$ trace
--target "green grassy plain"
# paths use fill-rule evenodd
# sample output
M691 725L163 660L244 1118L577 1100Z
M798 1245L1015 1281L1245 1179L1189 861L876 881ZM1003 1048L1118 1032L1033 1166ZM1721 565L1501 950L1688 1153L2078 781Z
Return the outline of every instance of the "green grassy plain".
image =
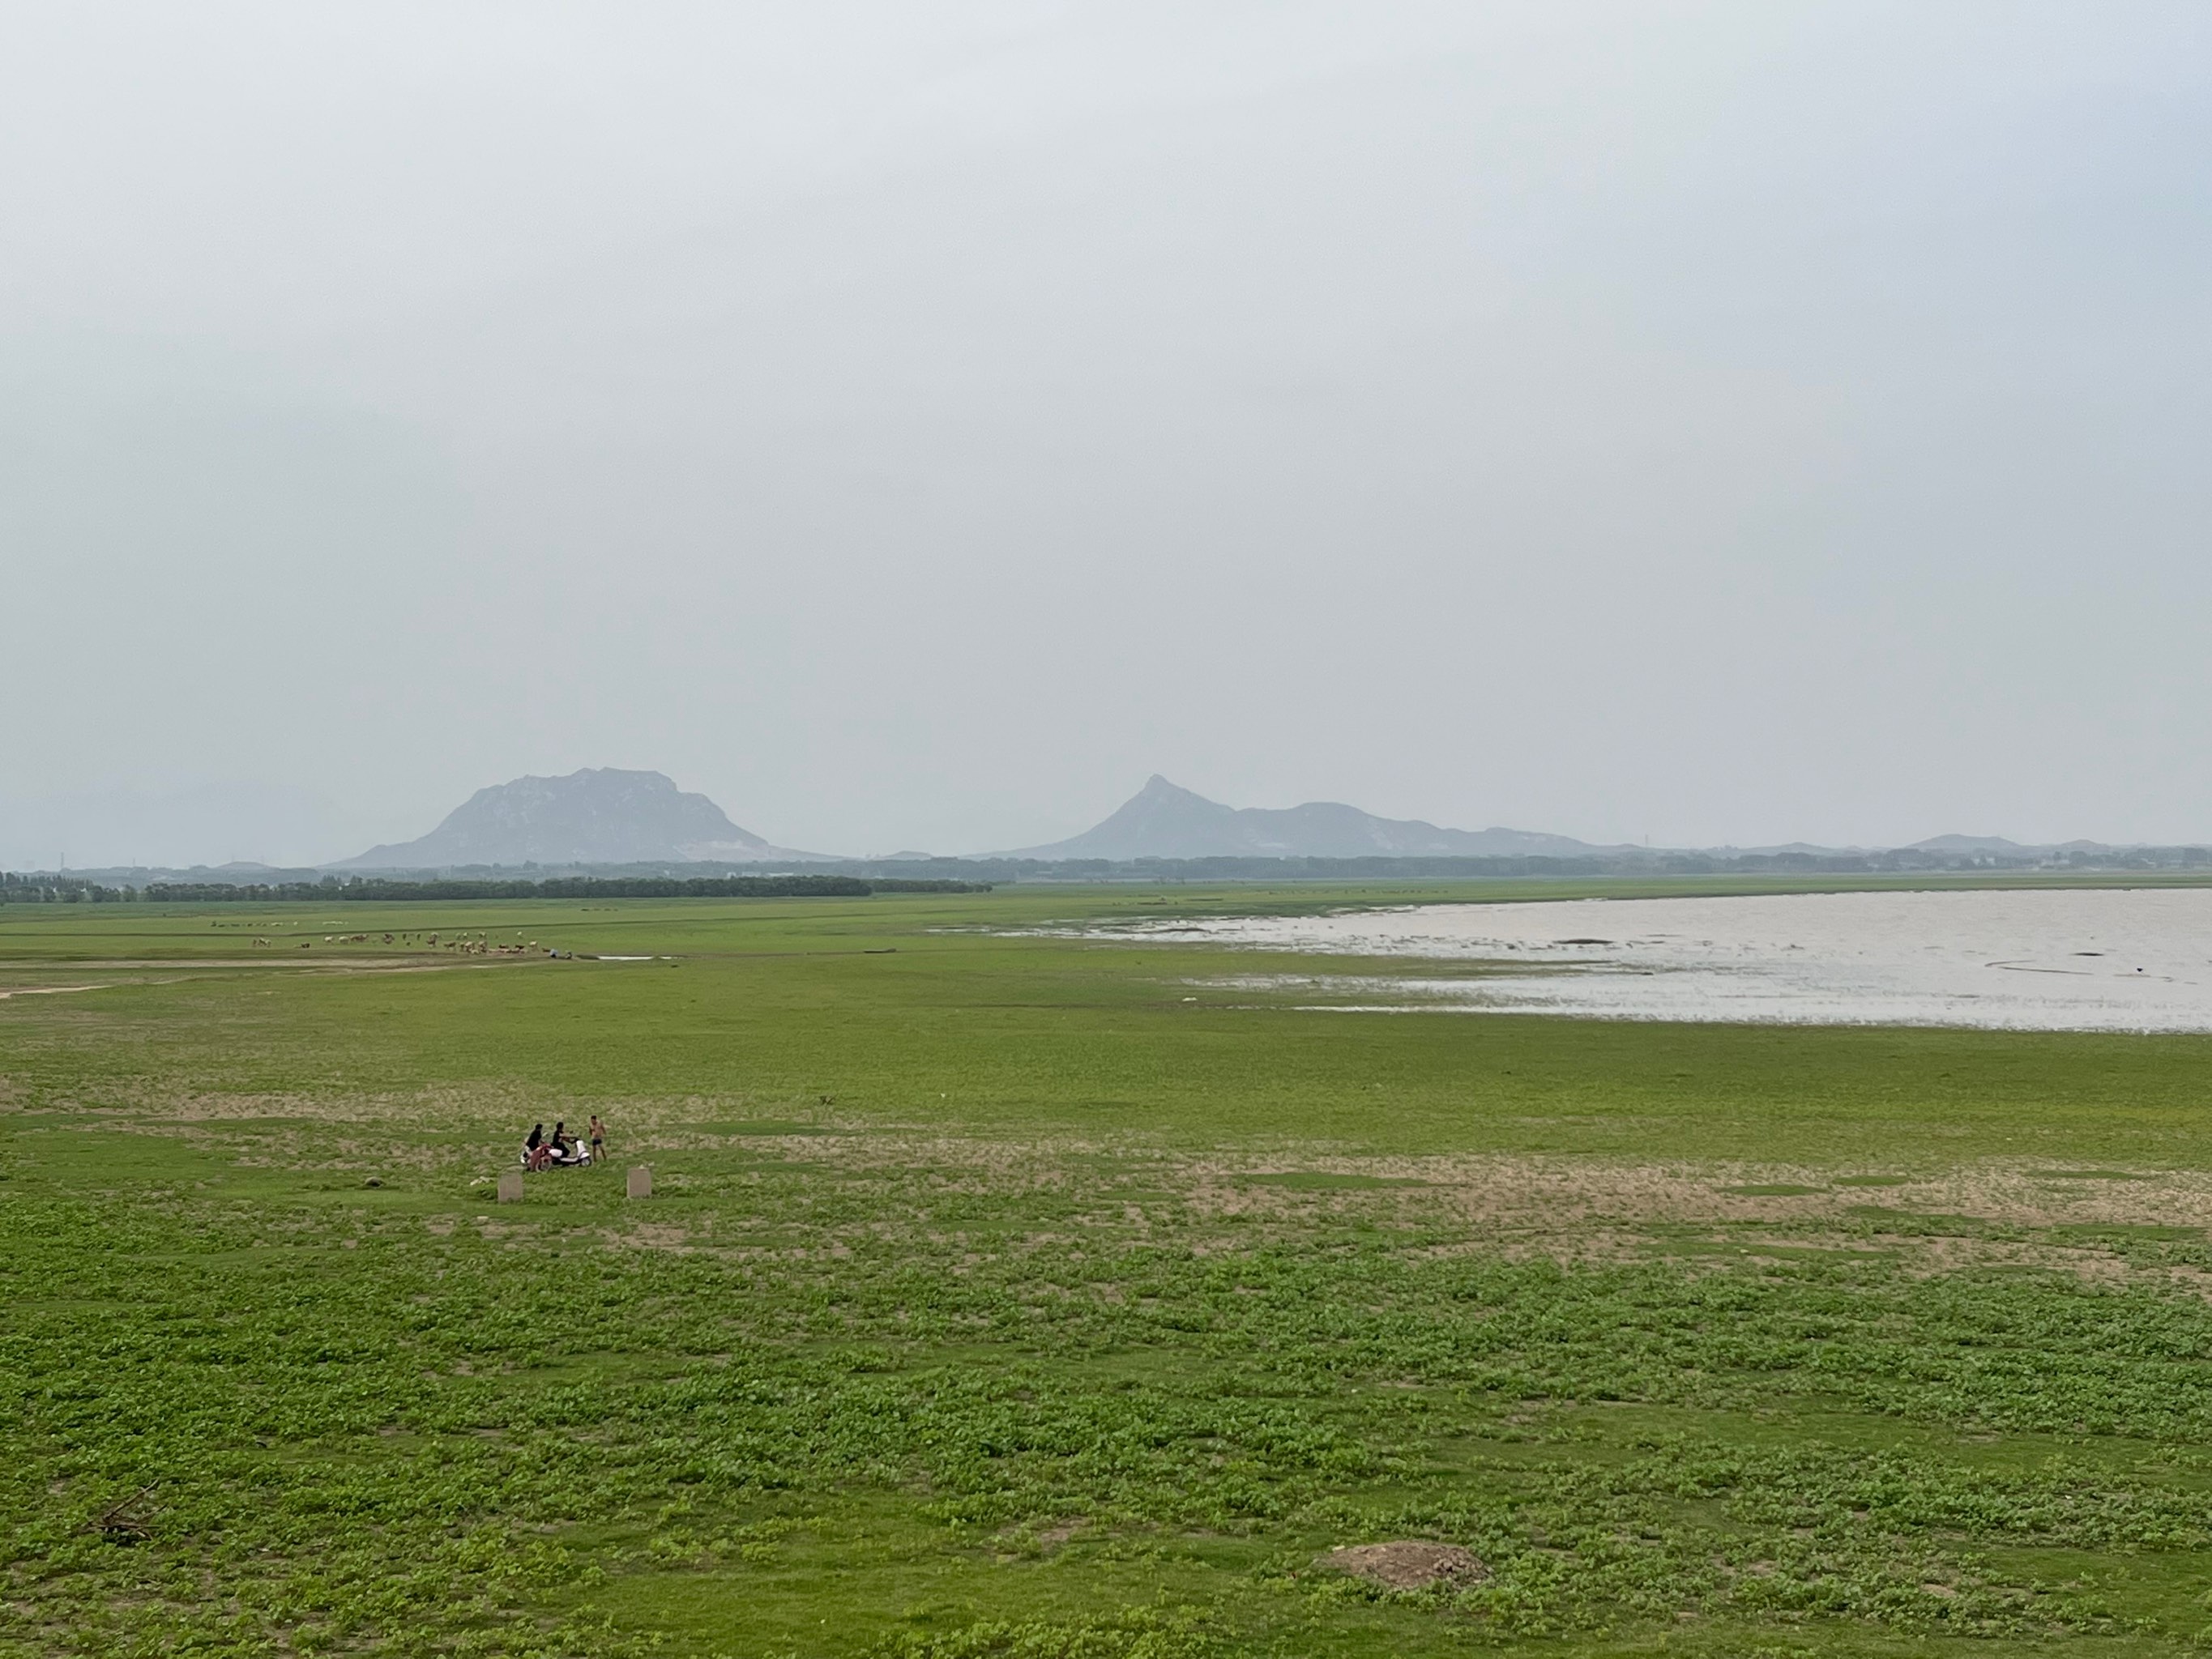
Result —
M2212 1042L2198 1038L1615 1024L1524 1017L1328 1015L1205 983L1282 969L1279 956L1006 928L1410 897L1405 891L1173 888L790 901L0 909L0 1382L8 1415L0 1651L988 1656L1176 1659L1181 1655L2184 1653L2212 1626ZM618 1170L533 1176L522 1204L496 1205L490 1187L532 1121L608 1116L618 1164L651 1164L656 1196L626 1202ZM1443 1539L1482 1558L1480 1583L1393 1593L1316 1564L1336 1544ZM460 931L642 961L458 957ZM1531 883L1421 892L1551 896Z

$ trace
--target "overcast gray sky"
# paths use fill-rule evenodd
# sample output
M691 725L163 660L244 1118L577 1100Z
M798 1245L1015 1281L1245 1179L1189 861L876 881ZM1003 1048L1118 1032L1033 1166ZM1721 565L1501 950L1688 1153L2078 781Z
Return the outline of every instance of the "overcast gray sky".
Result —
M1239 805L1339 798L1389 815L1669 843L1905 841L1941 831L2160 841L2212 838L2212 7L2189 3L1056 3L67 5L0 3L0 864L330 859L419 834L481 784L597 764L660 769L775 842L838 851L974 850L1051 840L1097 819L1154 772Z

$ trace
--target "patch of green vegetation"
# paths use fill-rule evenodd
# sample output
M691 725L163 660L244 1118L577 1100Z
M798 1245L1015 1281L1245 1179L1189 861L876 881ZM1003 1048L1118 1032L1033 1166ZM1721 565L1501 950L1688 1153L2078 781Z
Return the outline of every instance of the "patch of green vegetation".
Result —
M1371 1019L1182 1005L1179 975L1249 971L1240 953L997 930L1266 897L1251 890L489 907L477 921L571 949L676 957L643 974L612 963L386 955L380 934L459 929L467 908L347 907L358 963L256 963L251 938L317 933L305 909L222 918L121 906L0 919L0 974L24 984L62 964L101 992L0 1002L0 1652L980 1656L1534 1654L2181 1654L2197 1641L2212 1562L2212 1312L2178 1275L2212 1269L2201 1231L2156 1218L2094 1225L1856 1206L1839 1218L1682 1212L1745 1149L1846 1189L2039 1159L2208 1169L2198 1039L1600 1024L1540 1018ZM1337 1544L1448 1539L1481 1558L1479 1582L1394 1590L1316 1565ZM495 1200L523 1128L607 1115L616 1168L529 1176L522 1203ZM655 1196L626 1200L619 1165L651 1164ZM1750 1199L1826 1190L1778 1182L1725 1189Z
M1801 1196L1815 1194L1826 1189L1820 1187L1784 1182L1745 1184L1727 1187L1721 1189L1733 1196Z

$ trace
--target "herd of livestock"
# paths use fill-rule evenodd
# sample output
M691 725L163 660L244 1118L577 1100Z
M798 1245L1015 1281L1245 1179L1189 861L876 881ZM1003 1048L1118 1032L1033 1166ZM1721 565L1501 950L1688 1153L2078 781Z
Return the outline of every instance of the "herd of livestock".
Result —
M464 934L442 939L437 933L422 935L382 933L381 941L385 945L425 945L461 954L484 955L525 955L542 948L536 940L511 944L495 944L482 932L472 937ZM322 936L324 943L351 944L375 942L369 933ZM251 942L256 947L273 947L277 942L270 938L257 936ZM298 949L312 948L313 939L298 940Z

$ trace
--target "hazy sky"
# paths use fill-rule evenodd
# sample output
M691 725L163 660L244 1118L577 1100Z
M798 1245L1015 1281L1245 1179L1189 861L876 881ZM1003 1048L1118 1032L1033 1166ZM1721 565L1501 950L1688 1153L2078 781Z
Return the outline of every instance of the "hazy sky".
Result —
M421 833L481 784L597 764L660 769L775 842L838 851L978 851L1068 835L1158 772L1235 805L1342 799L1389 815L1669 843L1905 841L1941 831L2168 841L2212 832L2212 7L2185 3L1298 3L318 4L0 4L0 864L330 859Z

